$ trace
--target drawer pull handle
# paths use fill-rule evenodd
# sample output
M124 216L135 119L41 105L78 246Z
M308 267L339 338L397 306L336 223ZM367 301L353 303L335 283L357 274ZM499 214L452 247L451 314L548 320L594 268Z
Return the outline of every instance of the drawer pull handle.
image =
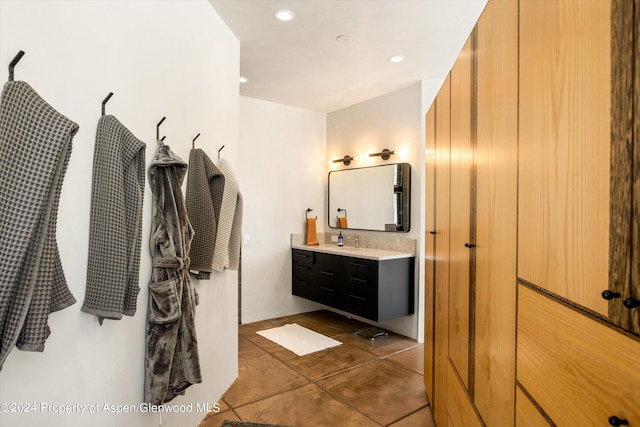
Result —
M636 307L640 307L640 300L636 300L631 298L628 298L623 301L624 306L630 309L632 309Z
M298 265L295 266L296 269L305 270L307 271L310 270L310 267L309 267Z
M323 290L333 292L335 292L335 290L331 288L325 287L321 287L323 286L319 287Z
M608 420L610 425L613 426L629 425L629 424L628 420L624 419L621 419L615 416L611 416Z
M368 298L366 298L359 296L351 294L349 296L356 299L363 301L368 301Z
M465 246L467 248L474 248L475 246L475 244L465 243L464 247Z
M370 267L366 264L359 263L353 262L351 262L350 265L357 267L365 268L369 268Z
M354 277L350 277L350 281L351 280L363 283L368 283L368 280Z
M297 253L294 253L295 258L296 257L305 258L309 258L309 255Z
M606 290L602 292L601 296L606 300L610 300L614 298L620 298L621 296L622 295L618 292L613 292L609 290Z
M296 280L296 283L304 285L310 285L310 282L305 281L301 280Z
M436 231L430 231L428 232L432 235L435 235L436 233Z
M330 272L321 270L320 273L326 275L330 276L334 276L337 274Z

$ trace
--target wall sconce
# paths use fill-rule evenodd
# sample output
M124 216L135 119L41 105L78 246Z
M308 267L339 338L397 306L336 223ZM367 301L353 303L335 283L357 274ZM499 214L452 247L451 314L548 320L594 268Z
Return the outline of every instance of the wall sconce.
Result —
M387 160L389 159L391 155L395 154L395 151L391 150L389 150L385 148L381 152L369 154L369 157L380 156L383 160Z
M337 159L332 160L333 163L342 163L345 165L349 165L354 158L348 155L345 155L343 158Z

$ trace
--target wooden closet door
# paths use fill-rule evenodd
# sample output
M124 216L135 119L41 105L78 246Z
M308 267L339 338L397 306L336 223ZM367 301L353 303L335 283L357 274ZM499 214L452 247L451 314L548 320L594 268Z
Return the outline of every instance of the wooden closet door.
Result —
M473 133L474 125L472 121L473 80L473 32L451 71L451 177L450 200L450 281L449 304L449 355L463 383L468 390L472 390L470 384L472 380L470 360L470 349L473 345L473 336L470 329L472 327L470 311L472 307L472 259L473 253L472 216Z
M450 75L445 80L435 100L436 109L435 126L435 175L434 179L435 193L435 202L434 229L435 233L434 252L435 263L434 270L434 311L435 315L434 336L434 386L433 397L430 401L436 425L441 426L447 426L447 380L449 337L449 270L450 234L449 230L450 176Z
M436 136L436 104L434 101L425 118L425 127L426 133L425 142L425 240L424 280L425 284L424 345L424 383L429 401L433 400L434 379L433 374L435 335L434 325L435 311L435 235L435 204Z
M609 168L611 135L610 116L611 71L610 0L564 0L558 1L521 0L519 19L520 30L519 143L518 275L522 279L605 316L609 306L600 294L608 285L609 231Z
M517 2L497 0L488 3L477 25L477 52L476 56L477 88L476 148L475 152L477 192L476 203L476 217L475 346L475 364L474 403L487 426L514 426L514 413L516 309L517 185L518 93L518 7Z

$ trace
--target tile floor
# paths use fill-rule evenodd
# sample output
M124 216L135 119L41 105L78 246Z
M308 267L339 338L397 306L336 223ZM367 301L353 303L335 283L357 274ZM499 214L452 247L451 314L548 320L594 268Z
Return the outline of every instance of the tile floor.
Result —
M362 426L435 427L423 383L423 346L412 339L392 333L372 341L351 333L368 325L325 310L262 321L239 326L239 376L220 400L221 412L208 414L197 427L219 427L225 419L284 425L296 427L358 427ZM260 330L281 326L289 323L295 323L343 342L340 346L301 357L255 333Z

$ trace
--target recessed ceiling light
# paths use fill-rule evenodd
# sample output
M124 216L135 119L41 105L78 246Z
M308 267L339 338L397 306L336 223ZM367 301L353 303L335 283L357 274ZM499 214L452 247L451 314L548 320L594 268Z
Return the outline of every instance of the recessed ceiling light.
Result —
M245 77L239 77L239 82L241 83L245 83L249 80Z
M275 18L281 21L290 21L294 19L295 15L292 11L286 10L277 10L274 14Z
M399 56L393 56L388 58L388 61L394 63L398 63L403 62L405 58L403 56L397 55Z

